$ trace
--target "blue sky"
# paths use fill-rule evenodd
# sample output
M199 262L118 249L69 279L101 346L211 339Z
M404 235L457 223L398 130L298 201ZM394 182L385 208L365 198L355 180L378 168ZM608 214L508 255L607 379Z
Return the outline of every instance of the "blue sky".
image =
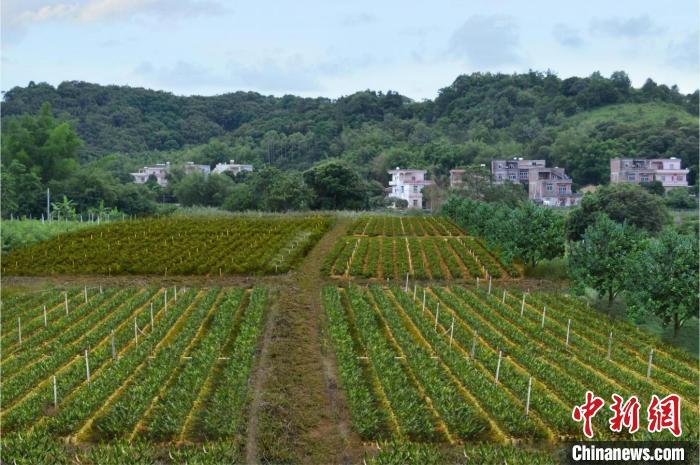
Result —
M210 95L239 90L255 90L265 94L339 97L362 89L395 90L417 100L436 97L439 88L449 85L457 75L476 71L513 72L550 69L562 77L589 75L596 70L607 76L615 70L626 70L637 87L648 77L669 85L677 84L684 93L698 89L698 4L697 0L651 1L584 1L433 0L429 2L303 0L289 1L159 0L2 0L2 91L33 80L57 84L66 79L162 89L183 95Z

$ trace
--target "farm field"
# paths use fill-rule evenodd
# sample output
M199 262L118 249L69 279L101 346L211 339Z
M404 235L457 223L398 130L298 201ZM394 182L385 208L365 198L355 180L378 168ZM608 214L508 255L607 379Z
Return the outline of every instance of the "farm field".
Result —
M322 273L335 277L350 277L373 278L385 280L403 280L408 273L409 278L423 280L465 280L518 277L519 273L513 265L503 263L497 256L487 249L479 239L467 236L454 224L442 217L378 217L359 218L348 228L348 235L338 240L324 262Z
M299 217L242 217L213 217L185 218L180 217L126 221L89 228L55 237L43 242L15 250L3 256L3 274L28 276L41 275L69 275L92 274L115 275L235 275L248 274L259 275L285 273L301 260L306 253L331 225L331 218L319 216Z
M244 409L249 397L248 382L264 321L267 304L267 291L262 288L129 288L86 288L17 295L5 301L2 317L3 428L3 459L10 463L41 463L46 452L41 446L51 439L64 438L69 443L99 443L124 444L128 441L152 455L160 450L146 445L210 444L223 455L239 455L246 425ZM95 448L92 453L109 455L109 448ZM38 438L36 442L20 440L24 436ZM27 447L37 455L28 457Z
M582 425L571 420L572 407L582 402L588 389L610 402L613 392L626 398L636 394L644 405L653 395L680 394L682 401L683 436L698 439L698 360L647 335L626 323L605 324L577 301L566 296L540 292L526 295L516 291L459 286L405 288L397 286L357 286L350 283L345 287L330 285L323 288L323 300L329 323L330 337L335 348L341 387L345 389L354 428L364 441L392 441L460 445L468 456L470 448L486 442L496 445L517 441L523 448L500 460L509 463L529 462L516 454L524 454L527 443L546 449L564 440L582 438ZM608 426L611 410L600 411L593 421L596 438L613 440L674 439L669 432L649 434L644 428L632 435L611 432ZM651 376L647 379L648 353L654 348ZM610 330L614 336L609 360L607 356ZM528 463L549 463L541 454ZM567 345L567 326L571 328Z

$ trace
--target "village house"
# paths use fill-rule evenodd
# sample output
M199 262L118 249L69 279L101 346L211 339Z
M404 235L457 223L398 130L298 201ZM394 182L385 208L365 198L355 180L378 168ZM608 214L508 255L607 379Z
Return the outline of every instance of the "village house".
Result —
M139 184L145 184L152 175L161 187L167 186L167 175L170 169L170 162L153 165L155 166L146 166L135 173L129 173L134 179L134 183Z
M491 161L491 168L494 182L498 184L506 182L521 183L528 190L528 196L533 202L548 206L559 206L564 207L577 205L581 199L581 195L572 192L572 179L566 174L564 169L559 167L547 168L545 160L526 160L522 158L514 158L510 160L504 159Z
M166 187L168 184L167 176L170 171L172 165L168 162L164 163L160 163L153 166L146 166L135 173L129 173L134 179L134 183L139 184L145 184L151 176L154 176L159 186ZM200 165L190 161L183 166L183 170L186 175L198 172L208 175L211 171L209 165Z
M408 201L408 209L417 209L424 208L422 189L426 186L432 185L432 181L425 179L426 171L415 169L400 169L398 166L396 169L387 171L391 176L389 183L389 188L386 189L387 197L399 198Z
M649 183L655 181L659 181L666 190L679 187L688 187L687 176L690 170L681 168L681 160L673 157L666 159L648 159L614 158L610 160L610 169L611 167L610 179L611 183L632 183L636 184Z
M220 174L226 172L230 172L236 175L244 171L251 172L253 171L253 166L249 164L236 164L234 160L230 160L230 163L217 163L213 170L213 173Z

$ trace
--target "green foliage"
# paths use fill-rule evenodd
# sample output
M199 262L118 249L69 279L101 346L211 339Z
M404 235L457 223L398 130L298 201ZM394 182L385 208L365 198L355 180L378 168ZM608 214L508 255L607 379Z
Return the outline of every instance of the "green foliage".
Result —
M269 274L286 272L299 260L327 229L330 223L328 217L285 217L269 218L206 216L188 218L174 217L127 221L90 228L61 236L32 246L15 250L3 257L3 272L16 275L75 274L147 274L170 275L234 274Z
M599 213L594 223L587 227L579 242L575 242L571 245L569 257L569 274L579 289L589 287L597 291L601 296L607 295L609 303L630 284L630 275L635 266L634 262L637 253L643 245L643 235L637 228L625 222L621 224L612 220L604 214Z
M698 208L698 200L696 196L691 196L689 189L681 188L675 188L666 193L665 203L669 208L678 209L689 209Z
M594 223L598 214L603 213L613 220L621 223L625 221L630 224L653 234L658 232L671 220L662 198L649 193L645 189L633 184L615 184L608 186L604 186L592 193L584 195L580 206L571 212L566 223L566 234L569 240L579 240L588 226Z
M42 222L39 220L32 220L25 219L21 220L3 220L2 225L2 253L7 252L14 249L38 243L49 239L53 237L86 227L93 226L91 222L67 221Z
M314 193L313 208L328 210L355 210L366 208L367 202L366 193L367 189L357 173L342 163L335 160L318 164L304 172L303 176L306 183Z
M231 193L234 183L229 176L221 174L212 174L206 175L198 172L185 176L174 185L173 190L180 203L185 206L221 206L225 200Z
M650 315L657 316L664 326L673 325L675 337L681 326L691 318L698 316L698 297L699 267L698 258L699 254L697 236L683 235L668 227L654 239L650 239L640 251L633 257L633 267L629 275L627 298L628 312L639 321Z
M534 267L539 260L552 259L562 255L564 251L564 218L553 210L526 202L522 206L513 208L500 203L489 203L453 196L442 206L442 212L471 234L484 238L491 247L498 249L506 262L518 259Z

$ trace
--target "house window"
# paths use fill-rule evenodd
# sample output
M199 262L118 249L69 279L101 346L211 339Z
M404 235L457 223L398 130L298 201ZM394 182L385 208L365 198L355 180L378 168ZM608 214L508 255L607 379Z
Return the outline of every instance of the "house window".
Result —
M565 186L559 186L559 193L562 194L566 194L567 192L567 187Z
M551 192L553 191L553 185L549 183L545 184L545 187L546 191Z
M497 177L498 180L502 180L502 175L500 174L498 174Z
M528 171L524 170L523 170L521 171L520 172L520 178L523 179L528 179Z
M636 179L636 175L634 174L628 174L627 179L629 181L635 181Z
M401 193L404 193L404 187L402 184L401 189Z
M502 168L502 164L498 164L498 168L501 169Z
M629 167L629 163L627 162L625 162L624 165L625 167Z
M416 180L415 176L412 176L412 181L415 181Z
M649 176L647 175L641 175L641 182L643 183L645 183L649 182Z
M661 181L665 181L666 179L666 178L663 174L661 177Z
M677 178L678 181L684 181L684 176L682 175L678 175Z
M418 191L418 187L419 186L415 185L413 187L413 193L417 193Z
M415 198L413 201L413 206L416 207L418 206L417 202L418 202Z
M509 179L514 181L515 179L516 181L516 175L514 174L510 174L509 177Z

